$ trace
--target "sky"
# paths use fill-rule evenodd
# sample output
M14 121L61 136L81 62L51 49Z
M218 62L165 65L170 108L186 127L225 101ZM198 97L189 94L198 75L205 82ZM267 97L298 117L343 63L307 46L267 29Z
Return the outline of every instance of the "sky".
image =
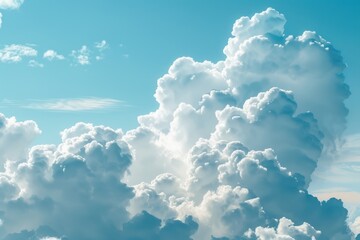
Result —
M3 78L8 80L1 89L2 102L1 111L8 116L16 116L18 120L34 119L43 131L36 143L59 143L59 131L79 121L97 123L128 130L137 126L136 120L137 116L155 110L157 105L153 95L156 88L156 81L164 74L175 59L182 56L192 56L196 61L210 60L216 62L223 58L222 50L230 34L233 22L241 16L254 14L270 6L285 14L287 18L286 33L296 35L306 30L314 30L331 42L340 50L349 67L345 72L347 83L351 86L352 95L346 103L350 111L348 133L359 132L360 111L356 104L360 99L359 85L357 81L360 75L359 64L356 58L360 53L356 43L360 42L359 23L357 13L360 7L356 1L332 1L327 3L308 1L290 1L286 3L282 1L229 1L225 4L219 1L170 1L72 1L38 0L24 3L19 9L2 11L3 18L0 39L1 46L16 44L32 46L38 52L35 58L28 57L15 64L3 62L0 66ZM61 99L77 99L81 98L115 99L120 104L105 104L108 108L91 111L54 111L23 108L38 102L51 102ZM90 64L81 65L71 56L71 52L79 50L86 45L90 52ZM66 58L61 61L49 61L43 58L43 54L50 48ZM108 46L101 54L103 59L99 62L95 58L99 54L94 45L104 40ZM29 67L29 62L33 59L45 66L41 67ZM15 104L6 104L7 100Z
M360 4L357 0L314 1L246 0L170 1L62 0L0 0L0 68L2 83L0 92L0 185L0 238L9 240L24 239L148 239L221 239L354 239L360 232L360 190L359 186L360 108L356 105L360 100L360 64L357 58L360 54L360 23L359 18ZM37 219L31 222L30 214Z

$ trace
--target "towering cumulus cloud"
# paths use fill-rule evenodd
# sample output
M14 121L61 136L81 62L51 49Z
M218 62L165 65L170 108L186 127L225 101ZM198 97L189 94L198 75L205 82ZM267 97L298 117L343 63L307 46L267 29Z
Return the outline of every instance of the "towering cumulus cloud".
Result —
M0 238L8 240L41 239L64 239L77 240L116 239L141 240L145 239L176 240L299 239L344 240L356 238L346 223L347 211L340 200L333 198L322 202L307 191L319 160L330 154L344 129L347 111L343 101L350 95L342 73L345 67L341 55L330 43L314 32L307 31L297 37L284 35L285 16L270 8L251 17L243 17L235 22L231 37L224 49L225 59L215 63L209 61L197 62L189 57L181 57L172 64L167 74L159 79L155 95L159 107L156 111L139 117L139 127L127 132L90 124L79 123L61 133L62 141L60 145L43 145L30 147L31 141L40 131L33 121L18 122L13 118L0 117L0 155L3 165L0 175Z

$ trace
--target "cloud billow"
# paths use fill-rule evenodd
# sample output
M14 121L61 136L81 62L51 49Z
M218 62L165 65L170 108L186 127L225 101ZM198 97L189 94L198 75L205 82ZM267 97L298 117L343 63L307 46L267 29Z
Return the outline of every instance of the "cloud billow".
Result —
M3 144L17 140L20 151L7 151L4 146L0 155L4 167L0 175L0 190L2 194L0 201L0 238L9 240L22 239L184 239L206 240L211 239L294 239L345 240L354 238L346 222L347 212L341 201L334 198L321 202L307 190L320 158L332 148L344 129L347 111L343 101L350 95L342 74L344 66L340 53L328 42L316 33L306 31L299 37L284 36L285 16L270 8L251 17L243 17L236 21L228 44L224 49L225 59L216 63L208 61L198 62L189 57L181 57L174 62L167 73L159 79L155 97L159 104L157 111L138 117L139 127L125 133L103 126L80 123L61 132L62 142L58 145L41 145L30 147L31 141L40 131L34 121L18 122L13 118L1 117L0 139ZM12 134L13 128L18 133L15 140Z
M152 183L147 185L147 193L151 193L152 205L142 204L150 195L144 193L144 187L136 187L137 194L133 201L138 208L145 208L151 213L161 215L154 206L159 206L171 216L175 209L180 217L190 214L198 220L199 228L193 239L223 238L228 239L266 239L266 233L276 239L352 239L352 234L346 223L347 211L339 200L331 199L323 203L307 192L313 174L321 157L330 154L339 139L345 127L347 111L343 101L349 96L349 88L344 82L343 72L345 65L339 52L326 40L314 32L306 31L298 37L284 35L286 17L270 8L251 17L243 17L235 22L232 34L224 51L226 58L216 63L196 61L188 57L179 58L171 66L168 73L159 79L155 97L160 107L152 113L139 117L140 128L127 132L125 138L133 148L134 160L128 178L131 183L149 182L150 174L154 180L157 175L167 171L179 179L176 194L157 190ZM281 226L285 221L295 229L308 229L300 234L282 232ZM151 166L152 171L146 175L142 174L142 166ZM159 196L155 197L153 191L157 191ZM167 201L170 209L165 208Z

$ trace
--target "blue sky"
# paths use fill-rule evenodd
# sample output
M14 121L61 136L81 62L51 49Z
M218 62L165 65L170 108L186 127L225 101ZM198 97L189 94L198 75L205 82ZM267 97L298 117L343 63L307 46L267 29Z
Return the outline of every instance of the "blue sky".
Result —
M0 107L0 238L8 240L47 240L149 239L210 240L259 239L294 239L345 240L360 239L360 184L359 180L360 118L360 65L358 59L360 55L360 3L356 0L330 1L296 0L222 0L195 1L191 0L90 0L0 0L0 70L1 74Z
M137 126L136 117L156 109L156 103L153 97L157 79L167 72L168 67L177 57L190 56L199 61L207 60L216 61L223 59L222 50L226 43L233 23L240 16L253 14L270 6L285 14L287 19L286 34L298 35L305 30L315 30L340 50L349 68L345 71L347 83L351 86L352 97L346 102L350 110L348 133L359 132L360 111L356 104L360 101L360 87L356 80L360 77L359 63L356 58L360 55L358 44L360 40L358 14L360 5L357 1L332 1L327 3L310 1L229 1L225 4L220 1L140 1L57 1L39 0L25 2L20 9L2 11L3 23L0 32L0 45L21 44L31 44L38 52L37 60L45 67L28 67L29 57L16 64L4 63L0 64L2 79L6 79L1 90L2 99L14 101L16 106L2 104L2 112L8 116L15 116L20 120L33 119L38 123L44 134L37 139L38 143L59 142L58 133L63 129L79 121L89 122L106 125L127 130ZM35 101L51 101L56 99L92 98L113 98L123 102L110 109L91 111L55 111L26 109L19 107ZM83 66L75 63L70 55L72 51L80 49L84 44L91 50L91 64ZM47 61L41 57L47 49L52 49L67 58L63 61ZM96 50L94 44L103 40L108 43L109 48L103 51L103 60L95 61Z

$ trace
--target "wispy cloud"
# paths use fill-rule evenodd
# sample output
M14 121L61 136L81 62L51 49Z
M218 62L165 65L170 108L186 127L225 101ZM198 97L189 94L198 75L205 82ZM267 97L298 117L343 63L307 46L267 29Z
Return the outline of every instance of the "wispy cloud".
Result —
M98 51L102 51L108 48L109 48L109 44L105 41L107 40L103 40L100 42L95 43L95 47L98 49L100 50Z
M325 200L334 197L342 200L349 211L349 220L352 221L360 214L360 208L358 203L360 202L360 181L359 177L360 171L360 134L354 134L345 136L343 144L339 147L336 159L331 162L328 162L326 166L321 169L320 168L314 173L312 185L309 190L321 200Z
M55 60L62 60L66 58L63 55L59 54L55 51L50 49L51 50L47 50L43 55L43 59L44 58L50 61Z
M32 59L28 62L30 67L44 67L44 63L38 63L40 62L35 60L38 55L38 51L35 49L36 45L28 44L9 44L0 49L0 62L7 63L16 63L20 62L26 58ZM86 45L81 46L81 48L76 50L72 50L69 55L74 59L75 65L87 65L91 64L92 60L103 60L105 55L104 52L109 49L109 45L105 39L99 42L95 42L93 46L89 47ZM59 53L52 49L48 49L42 54L42 58L49 61L58 60L65 60L65 56ZM2 16L0 12L0 28L2 22L1 20Z
M30 60L28 64L30 67L41 68L45 67L43 66L45 65L35 60Z
M90 98L84 98L62 99L38 100L36 100L28 104L23 105L22 107L30 109L46 110L59 111L87 111L96 110L113 109L118 108L122 106L125 106L123 101L117 99L107 98L96 98L92 97Z
M109 44L105 41L107 40L102 40L101 42L97 42L95 43L95 47L98 51L98 55L96 56L96 60L102 60L104 58L104 54L103 52L107 49L109 48Z
M344 141L341 146L338 147L338 151L336 155L336 159L325 167L325 168L315 173L316 177L328 182L331 181L333 185L345 184L349 184L350 190L355 185L360 186L360 181L357 177L360 173L360 134L354 134L350 135L344 136ZM358 186L357 188L360 190L360 188Z
M33 57L37 56L37 50L29 46L25 45L24 45L10 44L12 45L7 45L2 49L0 49L0 61L5 62L19 62L25 57Z

